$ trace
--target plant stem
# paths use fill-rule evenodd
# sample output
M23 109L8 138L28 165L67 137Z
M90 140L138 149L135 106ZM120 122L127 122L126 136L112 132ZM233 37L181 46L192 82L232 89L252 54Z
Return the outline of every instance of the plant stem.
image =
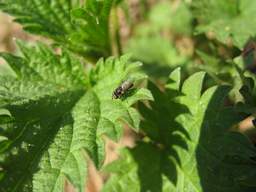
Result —
M121 41L120 32L120 28L118 14L118 9L116 5L114 8L114 34L115 32L114 37L116 42L117 54L118 56L122 55L122 48Z

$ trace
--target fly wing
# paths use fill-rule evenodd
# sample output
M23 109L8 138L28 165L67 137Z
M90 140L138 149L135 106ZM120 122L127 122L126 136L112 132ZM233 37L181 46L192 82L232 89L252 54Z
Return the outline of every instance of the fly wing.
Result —
M129 81L124 81L121 86L123 91L125 92L126 91L132 87L133 87L133 83Z

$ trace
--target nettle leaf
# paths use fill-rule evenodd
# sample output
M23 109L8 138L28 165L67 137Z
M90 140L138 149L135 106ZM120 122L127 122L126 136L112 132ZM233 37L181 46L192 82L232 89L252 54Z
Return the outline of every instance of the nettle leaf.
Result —
M100 57L107 57L111 55L111 49L109 33L109 16L113 4L113 0L106 0L102 1L88 0L84 3L76 0L47 0L49 1L41 0L29 0L25 2L21 0L0 0L0 9L14 16L14 20L22 25L25 30L31 33L41 35L53 39L55 43L60 44L64 47L74 52L83 56L89 60L96 62Z
M102 0L104 1L87 0L85 6L85 7L72 10L72 18L75 24L79 26L79 29L74 31L69 35L70 39L71 49L83 55L89 55L93 58L98 58L103 56L105 57L111 55L111 49L109 29L109 18L111 9L114 4L114 0Z
M75 58L71 58L67 53L57 56L48 48L42 45L35 47L30 47L25 45L21 47L24 57L19 57L6 53L0 53L6 60L16 73L18 77L2 77L0 92L1 107L7 109L10 113L10 120L6 122L1 120L1 134L7 138L1 145L1 160L0 165L3 176L0 180L0 191L13 191L17 190L24 191L32 191L32 179L34 184L33 191L59 191L64 181L65 177L72 178L73 176L70 172L76 172L80 169L83 174L79 174L80 178L83 182L86 169L84 162L80 160L79 151L71 151L70 137L72 140L72 117L66 117L80 97L84 94L86 85L84 76L83 67ZM66 162L72 157L79 160L79 167L75 170L70 163L66 166ZM40 176L40 172L47 172L49 177L43 177L47 183L41 181ZM84 186L76 184L78 182L71 182L81 191ZM65 169L64 168L71 171L69 172L61 171ZM35 172L36 176L32 177ZM77 70L78 73L74 74Z
M74 1L68 0L56 0L52 1L34 0L25 0L27 1L19 0L0 0L0 9L14 16L15 16L15 21L22 24L24 29L29 32L49 37L54 39L58 41L64 39L66 34L73 30L77 27L71 23L70 10L78 5L80 3Z
M87 100L89 96L93 102L82 109L86 114L94 111L93 118L88 122L93 124L92 126L84 124L83 126L88 126L87 132L81 133L80 136L84 138L84 141L79 144L85 146L89 153L92 157L97 167L101 166L103 162L104 152L104 145L102 135L104 134L115 140L118 140L122 134L120 127L121 123L120 119L128 124L137 131L139 128L139 113L130 106L139 100L153 100L151 93L145 89L139 89L135 88L125 97L120 100L112 100L112 93L122 82L128 78L133 80L136 84L137 81L147 77L139 73L130 74L130 72L141 66L141 63L133 63L126 67L126 64L131 56L122 56L119 61L112 58L107 59L106 61L100 60L95 68L90 72L89 76L92 87L93 85L93 90L85 95L83 99ZM86 139L91 135L95 136L93 140ZM108 125L106 130L105 125Z
M106 171L111 172L112 176L104 186L103 191L140 191L203 191L216 192L252 191L254 188L251 181L255 180L255 162L252 157L255 157L256 151L251 142L243 135L239 133L229 131L229 128L239 121L241 117L236 113L232 107L226 106L223 103L230 89L228 86L214 86L204 91L202 90L205 73L201 72L195 74L190 77L181 85L181 79L180 70L176 69L170 76L170 79L166 86L166 91L162 92L153 84L149 84L149 88L154 96L154 102L150 102L150 107L141 104L139 108L141 113L144 118L141 124L141 128L147 137L133 148L124 149L119 159L106 167Z
M38 42L37 46L33 46L21 41L17 41L17 44L23 57L15 56L9 53L0 53L0 56L7 60L9 65L15 72L18 77L22 79L31 80L43 80L48 82L57 84L61 86L73 87L75 85L79 86L86 83L86 79L84 75L83 66L77 58L72 57L68 54L66 50L63 50L61 56L57 55L50 49L45 45ZM55 75L60 74L62 75Z
M68 179L78 191L84 191L87 172L87 164L84 157L89 156L99 169L104 160L104 135L116 141L122 136L122 121L137 129L139 122L139 113L130 106L140 99L153 99L148 90L136 88L132 89L129 95L125 95L121 100L112 100L112 91L128 76L133 77L135 85L138 79L146 77L136 71L140 64L129 62L129 57L125 56L118 59L111 58L105 61L101 60L86 76L82 64L73 56L64 51L61 55L57 55L44 45L30 46L19 43L23 56L19 57L6 53L1 53L1 55L15 71L17 77L7 76L1 77L0 96L1 113L0 118L0 191L63 191L65 180Z
M226 1L218 0L210 0L212 1L204 0L197 0L192 3L194 10L195 16L198 20L199 24L197 28L197 32L201 33L206 32L213 32L213 34L219 41L223 43L227 43L231 39L233 44L239 48L242 49L251 38L254 38L256 29L255 25L256 21L254 16L256 4L256 2L248 0L230 0Z
M144 143L140 143L136 148L132 149L123 149L120 154L120 158L107 166L104 170L112 173L113 174L104 186L102 190L103 192L114 191L127 191L127 190L136 192L143 191L161 191L162 180L161 177L161 171L159 166L160 162L161 155L158 150L158 149L153 146Z

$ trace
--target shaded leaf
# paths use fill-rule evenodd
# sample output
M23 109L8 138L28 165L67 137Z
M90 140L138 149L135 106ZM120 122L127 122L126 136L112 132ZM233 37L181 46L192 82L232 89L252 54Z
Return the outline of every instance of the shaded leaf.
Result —
M252 169L256 164L251 158L255 156L256 151L251 142L244 136L239 133L230 132L229 128L239 121L241 117L236 113L232 107L226 107L223 103L230 89L228 86L214 86L202 92L205 73L201 72L195 74L189 77L183 84L181 90L179 89L180 79L179 68L171 74L169 82L167 86L168 90L163 92L153 85L148 85L154 97L155 102L150 102L150 108L141 104L139 109L144 118L141 124L141 128L148 139L145 138L143 143L139 142L135 148L129 149L122 153L120 159L105 168L107 171L112 172L112 176L107 183L103 191L126 191L132 186L133 191L207 191L211 192L222 191L250 191L254 189L249 185L254 177L255 179L255 169ZM133 152L139 150L138 154ZM151 175L151 171L156 174ZM151 176L146 177L147 174Z

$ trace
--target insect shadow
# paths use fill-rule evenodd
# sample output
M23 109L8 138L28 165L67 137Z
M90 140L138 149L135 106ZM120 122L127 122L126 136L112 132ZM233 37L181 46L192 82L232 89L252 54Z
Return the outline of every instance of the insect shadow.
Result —
M134 95L138 92L139 89L135 88L132 88L128 90L119 98L123 101L129 97L133 96Z

